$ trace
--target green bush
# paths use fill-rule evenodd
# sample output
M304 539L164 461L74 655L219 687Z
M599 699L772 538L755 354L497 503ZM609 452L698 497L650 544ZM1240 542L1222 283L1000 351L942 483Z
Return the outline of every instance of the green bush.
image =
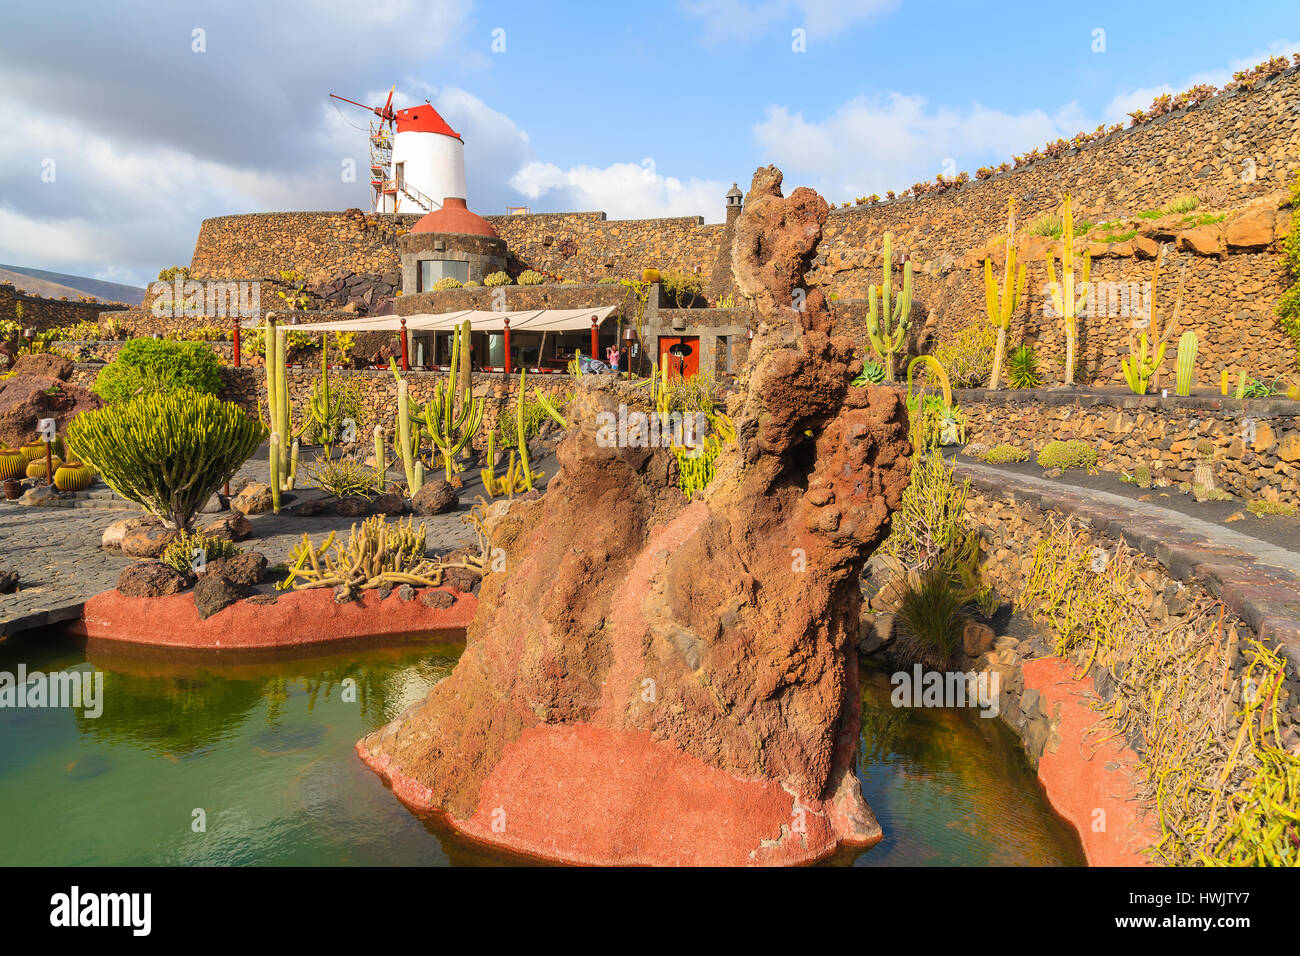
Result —
M689 307L695 299L703 294L703 282L699 275L678 270L670 270L660 274L660 280L663 291L678 307Z
M100 371L93 388L108 404L123 402L135 397L170 393L185 389L215 396L221 387L220 360L212 347L200 342L181 342L162 339L141 338L128 341L115 360Z
M604 276L596 281L596 284L618 284L619 280L617 277L611 276Z
M185 531L168 545L161 554L160 561L184 575L192 575L194 551L202 547L206 562L243 553L243 549L225 539L199 532Z
M1038 453L1037 464L1045 468L1083 468L1090 471L1096 468L1097 452L1082 441L1077 439L1049 441Z
M439 291L460 288L464 285L459 280L451 276L447 276L440 279L435 282L432 287L432 291Z
M1039 373L1037 356L1030 346L1022 345L1011 351L1007 359L1007 375L1009 384L1013 388L1035 388L1043 385L1043 379Z
M511 284L511 280L508 274L504 271L499 271L486 275L483 280L483 285L489 287L497 287Z
M945 670L954 660L958 651L962 649L965 620L960 611L972 597L953 581L948 569L941 564L929 569L905 589L896 617L902 635L898 651L901 665L919 663Z
M944 368L953 387L964 388L981 387L987 384L992 367L997 338L996 328L986 322L976 322L961 329L951 341L940 344L934 352L934 357Z
M522 286L537 285L543 284L544 278L542 274L534 270L529 269L521 273L517 279L517 283Z
M990 464L1001 464L1027 461L1030 456L1029 452L1008 444L999 444L990 449L981 456L981 460Z
M195 390L150 394L78 415L68 426L64 438L78 459L98 471L106 484L125 499L138 503L172 527L187 529L198 510L219 487L229 480L267 436L267 429L247 416L240 407Z

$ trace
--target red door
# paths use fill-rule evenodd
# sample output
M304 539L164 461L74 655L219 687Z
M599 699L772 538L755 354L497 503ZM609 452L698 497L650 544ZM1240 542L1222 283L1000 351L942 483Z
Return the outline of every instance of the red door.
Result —
M659 368L666 369L669 378L696 376L699 370L699 336L666 337L662 336L658 338ZM686 354L673 354L671 350L675 346L683 346L678 351Z

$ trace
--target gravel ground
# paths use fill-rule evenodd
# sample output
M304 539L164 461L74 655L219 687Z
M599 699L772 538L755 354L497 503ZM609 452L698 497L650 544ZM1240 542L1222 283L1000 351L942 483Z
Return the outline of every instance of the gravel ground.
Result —
M100 549L101 534L112 522L141 513L133 504L117 499L106 509L101 495L93 508L31 507L0 499L0 568L18 571L21 588L14 594L0 595L0 636L77 617L85 599L115 586L122 567L136 560ZM358 519L335 516L295 517L283 511L278 515L269 513L249 515L254 536L240 543L244 549L263 552L270 566L287 563L291 549L308 533L317 544L332 530L344 535ZM444 514L416 519L426 524L426 551L431 557L477 541L472 530L463 519L483 489L476 464L463 471L458 509ZM263 447L242 467L230 484L233 493L249 481L269 481L267 447ZM311 483L308 473L315 460L299 462L299 489L282 499L282 506L325 495ZM548 452L533 464L549 478L556 468L553 453ZM388 471L392 479L402 481L400 464ZM200 515L198 525L215 516Z

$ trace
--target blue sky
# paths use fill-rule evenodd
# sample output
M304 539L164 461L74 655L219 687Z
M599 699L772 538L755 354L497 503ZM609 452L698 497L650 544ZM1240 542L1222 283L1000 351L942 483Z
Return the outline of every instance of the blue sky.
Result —
M788 187L812 184L834 202L906 186L944 170L968 171L1123 116L1159 94L1230 79L1231 72L1275 54L1300 51L1300 4L1269 0L1231 6L1219 2L1051 4L1041 2L949 3L930 0L687 0L660 4L574 3L468 3L461 0L306 0L105 4L96 0L68 0L57 19L37 4L11 8L0 46L0 261L143 284L162 266L188 261L201 218L228 213L282 209L338 209L367 203L365 184L341 181L340 162L365 159L364 113L329 103L329 91L376 102L394 82L405 104L429 97L465 139L470 206L487 215L519 203L540 211L602 209L613 217L697 214L718 221L726 188L769 161L784 168Z

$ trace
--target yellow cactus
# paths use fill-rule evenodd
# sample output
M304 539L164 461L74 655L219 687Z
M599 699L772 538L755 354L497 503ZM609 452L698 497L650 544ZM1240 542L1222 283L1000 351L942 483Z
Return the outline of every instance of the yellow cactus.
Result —
M1074 385L1078 318L1087 304L1090 281L1091 258L1090 253L1084 252L1083 261L1081 288L1077 295L1074 270L1074 235L1070 195L1064 197L1062 218L1063 230L1062 281L1058 283L1055 270L1053 253L1049 247L1047 255L1048 276L1051 287L1051 301L1057 316L1063 319L1066 337L1065 385Z
M1008 202L1007 232L1003 276L1000 293L993 276L991 258L985 257L986 306L989 320L997 329L997 339L993 364L989 381L989 388L995 389L999 387L1011 315L1016 309L1023 294L1026 274L1025 266L1021 264L1016 275L1016 248L1014 244L1015 216L1015 201L1012 197ZM1013 285L1012 275L1016 276Z

